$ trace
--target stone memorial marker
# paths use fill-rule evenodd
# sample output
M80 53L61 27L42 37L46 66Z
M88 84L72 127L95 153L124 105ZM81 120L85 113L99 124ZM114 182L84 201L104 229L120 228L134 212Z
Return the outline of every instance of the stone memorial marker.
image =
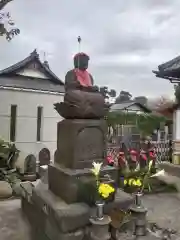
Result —
M55 108L65 119L58 123L57 136L57 150L56 157L53 164L49 166L48 172L49 189L68 203L74 203L72 202L82 201L79 187L79 183L82 183L81 179L85 177L87 182L90 174L89 168L92 168L93 161L105 163L106 155L106 142L107 126L104 117L106 109L105 101L97 86L93 86L93 78L86 70L88 66L89 56L83 53L80 53L74 56L74 64L75 68L67 73L65 79L65 89L66 91L64 99L64 103L59 103L55 104ZM114 169L111 168L103 170L107 173L108 171L110 176Z
M57 149L55 155L54 163L48 165L47 183L42 181L32 190L31 202L24 197L22 199L22 209L27 216L32 226L35 233L33 240L37 239L64 240L83 240L86 230L89 225L89 220L91 212L91 208L85 203L81 197L83 192L79 186L85 182L92 182L92 174L90 170L93 161L101 162L105 163L106 153L106 132L107 128L104 116L106 109L104 98L96 86L93 86L93 78L86 70L88 66L89 57L83 53L79 53L74 58L74 64L75 68L66 74L65 83L65 92L64 103L55 103L55 108L60 115L65 119L58 123L57 130ZM123 207L128 206L132 201L128 194L121 195L121 191L118 191L118 196L115 200L116 208L119 203L123 202ZM101 169L103 174L109 174L113 178L115 171L114 167L105 166ZM109 211L114 205L114 203L110 203L105 211Z
M35 181L36 179L36 159L34 155L31 154L27 156L24 161L24 173L22 177L22 180L31 181Z
M43 148L39 153L39 165L41 166L50 164L50 152L47 148Z

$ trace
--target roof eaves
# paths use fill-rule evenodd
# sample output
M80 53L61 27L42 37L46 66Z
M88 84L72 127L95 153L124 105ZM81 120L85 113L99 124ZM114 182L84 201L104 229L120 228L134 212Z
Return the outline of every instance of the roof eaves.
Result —
M30 55L21 61L13 65L11 65L11 66L0 71L0 75L3 74L7 74L11 72L15 71L22 67L28 63L33 60L38 60L40 63L39 56L36 51L35 49Z
M7 68L0 71L0 75L8 74L18 70L23 67L31 61L35 60L38 61L38 62L47 74L48 74L51 78L52 76L51 81L57 84L64 85L64 82L57 77L51 70L51 69L41 62L39 58L39 54L37 53L36 49L29 55L31 56L29 56L23 60Z
M164 71L168 68L169 70L173 65L178 63L179 61L180 63L180 56L177 56L177 57L169 61L158 66L158 68L160 71Z
M45 65L46 64L41 63L40 59L39 61L45 71L51 76L52 76L52 79L50 80L55 81L53 82L61 85L64 85L64 82L57 77L52 71L50 68Z

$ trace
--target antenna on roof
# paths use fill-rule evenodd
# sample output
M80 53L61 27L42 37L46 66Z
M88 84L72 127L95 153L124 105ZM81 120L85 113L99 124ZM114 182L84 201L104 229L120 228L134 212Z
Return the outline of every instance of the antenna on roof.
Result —
M46 59L47 54L46 56L46 52L43 52L43 62L44 62L48 61Z

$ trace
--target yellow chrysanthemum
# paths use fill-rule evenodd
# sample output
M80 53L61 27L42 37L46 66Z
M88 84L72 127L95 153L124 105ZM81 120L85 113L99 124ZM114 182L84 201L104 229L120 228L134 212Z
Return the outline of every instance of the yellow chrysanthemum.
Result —
M134 179L129 179L128 184L131 186L133 183Z
M132 182L132 185L135 186L137 185L136 182L135 178Z
M115 190L113 187L108 184L103 183L101 184L100 185L98 191L100 195L104 198L108 198L110 194L114 192Z
M124 183L125 186L126 184L127 186L128 182L125 178Z
M142 183L140 179L137 179L136 184L136 185L140 187L141 185L142 187Z

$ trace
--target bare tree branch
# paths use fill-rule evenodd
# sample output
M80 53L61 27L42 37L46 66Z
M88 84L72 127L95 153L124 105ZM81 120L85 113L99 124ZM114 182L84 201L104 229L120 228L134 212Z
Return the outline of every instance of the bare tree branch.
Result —
M14 1L12 0L0 0L0 10L2 10L8 3Z
M0 22L0 36L5 36L8 41L10 41L12 38L20 33L20 30L18 28L14 27L12 26L14 26L14 22L11 20L11 16L10 16L9 12L5 13L0 12L0 18L1 20L5 19L7 21L5 22ZM0 11L9 3L13 1L14 0L0 0ZM9 27L11 28L6 28Z

